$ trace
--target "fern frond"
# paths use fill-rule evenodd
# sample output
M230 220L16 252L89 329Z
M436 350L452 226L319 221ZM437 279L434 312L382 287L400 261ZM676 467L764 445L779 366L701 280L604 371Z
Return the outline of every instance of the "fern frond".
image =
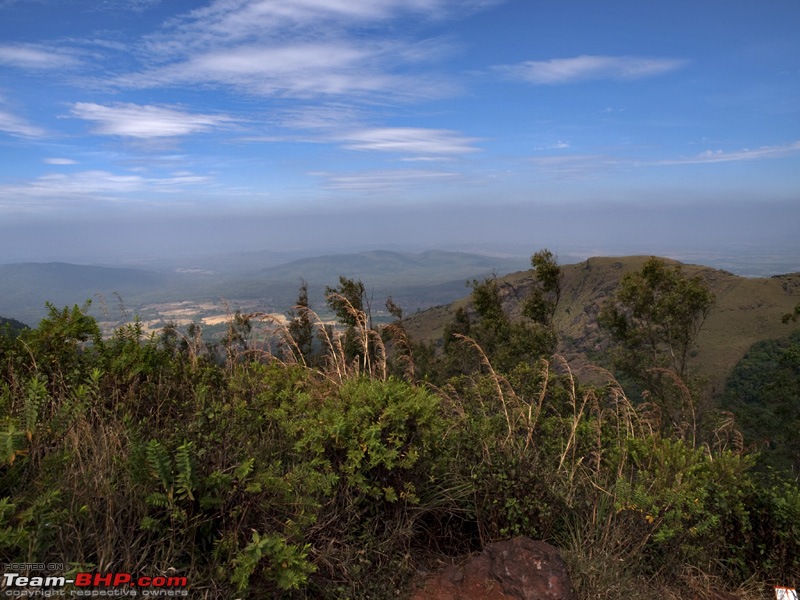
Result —
M165 490L169 490L173 484L173 475L171 462L167 451L158 440L150 440L147 445L146 450L146 459L151 476L162 485Z

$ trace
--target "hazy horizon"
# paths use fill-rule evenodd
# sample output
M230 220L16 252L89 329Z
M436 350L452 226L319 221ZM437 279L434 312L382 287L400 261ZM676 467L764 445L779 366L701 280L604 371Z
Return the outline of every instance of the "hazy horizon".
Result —
M778 256L800 271L800 42L796 34L800 5L795 0L777 0L766 5L740 0L724 3L678 1L662 5L622 1L537 4L528 0L353 0L207 0L186 5L158 0L0 0L0 262L55 261L116 264L238 252L269 251L309 255L370 249L549 248L559 254L626 254Z

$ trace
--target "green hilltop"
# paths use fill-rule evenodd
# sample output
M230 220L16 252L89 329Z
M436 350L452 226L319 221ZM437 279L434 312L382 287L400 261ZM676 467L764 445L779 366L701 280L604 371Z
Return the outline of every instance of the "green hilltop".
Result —
M779 338L788 335L790 327L782 322L782 316L790 312L800 301L800 272L764 278L746 278L721 270L664 259L667 264L680 264L686 276L701 276L715 295L716 301L699 335L697 348L693 354L692 367L698 375L707 379L713 390L720 390L726 377L752 344L762 340ZM649 256L630 256L626 257L594 257L580 263L562 265L563 280L561 298L553 321L559 334L559 352L578 364L589 361L602 363L607 344L597 325L597 316L603 304L616 291L623 276L641 269ZM434 342L441 338L445 327L453 318L458 307L469 307L470 298L466 297L448 305L436 307L409 317L405 323L410 336L417 341ZM497 278L505 309L518 318L521 314L521 304L536 283L532 271L523 271Z

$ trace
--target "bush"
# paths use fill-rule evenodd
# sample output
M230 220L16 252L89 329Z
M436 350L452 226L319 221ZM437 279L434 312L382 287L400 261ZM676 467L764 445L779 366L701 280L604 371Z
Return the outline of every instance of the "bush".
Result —
M433 555L462 553L499 538L530 534L565 548L582 598L631 595L645 581L684 591L675 583L690 568L736 585L750 578L784 581L800 570L800 492L795 483L762 485L752 474L752 457L691 442L664 432L648 406L633 406L614 381L603 387L580 386L563 359L516 364L510 373L499 373L475 344L470 349L481 362L480 370L452 379L436 392L400 380L287 365L269 356L262 362L226 359L220 364L167 336L147 336L137 322L123 327L108 339L95 338L96 324L77 309L52 312L39 328L3 341L0 386L0 558L4 562L73 562L72 568L142 572L177 570L188 577L191 594L207 597L397 598L420 562Z

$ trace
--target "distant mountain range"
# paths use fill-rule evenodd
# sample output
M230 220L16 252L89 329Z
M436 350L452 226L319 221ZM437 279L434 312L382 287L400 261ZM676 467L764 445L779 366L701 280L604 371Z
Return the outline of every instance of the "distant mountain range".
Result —
M45 302L51 302L59 307L74 304L81 304L91 298L96 306L103 301L116 302L113 297L115 291L123 297L133 297L162 288L168 284L170 277L164 274L136 269L89 266L55 262L51 263L23 263L0 265L0 314L34 324L46 314Z
M468 281L494 275L498 276L507 311L519 317L522 302L535 282L527 259L485 256L471 253L435 251L420 253L375 251L300 259L242 274L209 272L201 262L196 268L174 268L172 272L53 263L23 263L0 266L0 315L34 326L46 313L46 300L60 307L93 299L93 314L102 320L105 313L117 314L106 321L120 320L121 302L127 319L139 314L155 323L165 322L180 314L191 320L203 316L202 309L224 316L238 301L262 311L285 313L295 303L301 279L308 281L311 307L324 313L324 288L336 285L340 276L363 280L368 291L373 313L380 313L388 294L405 310L407 330L415 340L437 341L458 306L469 306ZM716 295L716 303L701 333L694 361L700 374L707 378L711 386L720 389L726 376L754 342L786 336L793 328L780 320L800 302L800 273L752 279L705 266L682 264L685 274L702 276ZM601 362L606 345L595 321L601 306L615 291L623 274L640 269L647 257L629 256L616 258L591 258L579 263L563 265L563 290L555 321L560 333L561 352L577 365L589 356L594 363ZM207 303L194 312L185 307L191 304Z
M0 314L34 324L46 314L45 301L60 307L93 300L94 313L115 312L121 302L132 316L144 305L187 300L202 301L261 299L264 310L286 312L295 303L301 280L308 281L312 306L324 308L324 288L337 285L339 276L362 280L376 305L381 307L390 293L407 312L450 302L464 295L466 281L495 273L500 275L529 267L528 260L520 258L490 257L470 253L436 251L413 253L372 251L302 259L241 274L230 270L224 274L214 272L205 261L199 261L195 267L176 267L168 272L162 270L81 265L65 263L21 263L0 265ZM248 256L251 265L256 263L256 257Z

